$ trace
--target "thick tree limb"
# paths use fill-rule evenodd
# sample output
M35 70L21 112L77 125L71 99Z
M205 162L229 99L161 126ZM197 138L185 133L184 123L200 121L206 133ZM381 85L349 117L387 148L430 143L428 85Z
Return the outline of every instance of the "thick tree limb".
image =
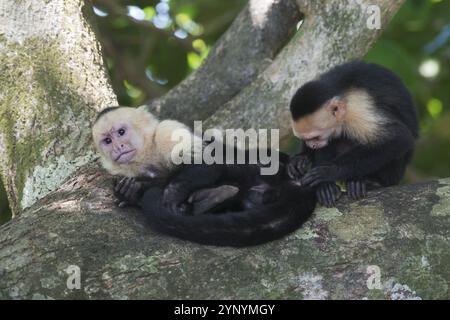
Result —
M116 208L105 185L111 185L111 179L94 168L82 172L51 194L0 228L0 299L21 298L121 298L167 298L266 299L270 298L305 299L343 299L419 297L429 299L448 299L450 279L450 179L386 189L370 193L367 199L355 202L343 198L336 209L318 208L313 217L304 227L284 239L253 248L241 249L207 247L159 236L145 226L139 213L134 210ZM81 289L68 290L66 283L69 276L65 271L70 265L79 266L81 273ZM379 271L381 288L370 290L366 284L377 286L376 281L369 281L368 265L373 272Z
M94 158L94 153L89 151L90 141L90 121L95 113L107 105L116 104L116 99L108 82L94 34L86 21L93 15L91 7L85 8L84 1L70 1L56 0L52 1L36 0L19 1L5 0L0 3L0 169L13 211L16 213L56 188L76 169Z

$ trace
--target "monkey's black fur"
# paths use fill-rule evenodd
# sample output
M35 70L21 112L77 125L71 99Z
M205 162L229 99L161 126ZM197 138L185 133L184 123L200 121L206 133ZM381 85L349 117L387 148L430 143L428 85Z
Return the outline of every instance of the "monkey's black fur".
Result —
M101 117L110 112L118 109L122 107L118 106L114 106L112 107L107 107L98 113L95 119L94 124L98 122Z
M323 74L319 78L304 85L297 91L291 101L290 108L292 117L295 121L318 110L326 101L334 97L339 96L352 89L364 89L373 99L374 109L382 115L387 121L380 129L386 134L376 142L365 145L350 138L342 136L329 142L328 146L315 150L309 149L304 143L302 153L293 159L295 167L300 167L307 157L312 163L312 169L301 179L302 185L318 186L318 193L319 201L330 205L334 203L339 193L337 187L333 184L337 180L346 181L349 189L349 194L357 198L365 195L365 182L370 181L382 186L388 186L398 184L403 177L405 169L413 154L415 140L418 136L418 125L417 114L410 94L399 77L385 68L378 65L357 61L338 66ZM361 117L367 116L361 113Z
M280 238L300 227L311 215L315 207L316 202L314 192L310 189L292 185L285 172L285 166L288 160L287 155L281 154L279 173L273 176L261 176L260 171L260 166L248 164L236 165L215 164L211 165L202 164L182 165L164 183L157 185L150 185L143 188L135 188L135 182L128 183L127 187L122 189L119 196L127 194L124 200L131 198L137 198L134 202L141 208L147 222L155 231L182 239L208 245L242 247L260 244ZM179 210L180 205L186 204L186 200L194 191L204 188L210 188L222 185L233 185L238 187L240 192L235 198L226 201L217 208L209 213L198 215L191 215ZM251 188L259 185L270 186L276 195L269 203L253 201Z

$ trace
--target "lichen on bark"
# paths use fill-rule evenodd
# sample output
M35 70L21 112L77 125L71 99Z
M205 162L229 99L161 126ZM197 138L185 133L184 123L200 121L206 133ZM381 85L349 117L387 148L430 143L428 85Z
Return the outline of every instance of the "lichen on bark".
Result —
M18 212L57 187L78 168L94 159L94 153L86 146L90 145L90 121L95 111L116 101L108 82L92 29L86 22L82 13L83 1L47 1L5 1L1 3L0 44L0 89L2 93L0 97L0 151L5 155L1 158L0 165L14 214Z

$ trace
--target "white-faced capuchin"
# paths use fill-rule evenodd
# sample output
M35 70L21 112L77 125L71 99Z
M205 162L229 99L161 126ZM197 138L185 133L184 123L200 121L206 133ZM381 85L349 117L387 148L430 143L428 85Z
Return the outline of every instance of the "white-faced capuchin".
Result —
M395 185L399 183L413 154L415 142L418 136L418 123L416 110L409 92L399 77L390 71L378 65L356 61L338 66L323 74L316 80L307 83L297 90L291 101L290 106L294 134L303 140L303 149L299 155L293 157L288 167L288 174L303 186L317 186L316 194L320 204L332 207L341 194L337 181L345 182L349 197L356 199L363 198L369 188ZM313 168L306 173L308 167Z
M173 141L172 133L179 129L189 130L186 126L176 121L170 120L158 121L144 106L139 108L119 107L110 107L99 113L92 129L94 143L100 155L103 166L111 174L125 177L115 184L114 189L115 195L122 201L140 207L150 227L159 232L183 239L209 245L240 247L261 244L281 237L297 229L313 212L316 200L313 189L296 186L288 176L286 170L289 159L287 155L280 153L280 166L277 174L270 176L260 175L260 164L183 164L175 165L171 159L171 151L179 141ZM182 150L192 150L192 158L201 157L202 143L196 144L191 142ZM193 141L198 138L191 133Z

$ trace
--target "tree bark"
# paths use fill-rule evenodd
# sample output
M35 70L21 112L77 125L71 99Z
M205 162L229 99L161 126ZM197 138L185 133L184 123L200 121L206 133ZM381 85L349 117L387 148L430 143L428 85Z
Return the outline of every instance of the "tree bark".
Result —
M19 298L259 298L350 299L449 298L450 263L450 179L380 190L370 193L368 198L354 203L344 198L335 209L318 208L311 219L298 231L278 241L247 249L217 248L197 245L158 235L146 227L138 210L116 208L111 195L111 178L96 165L90 147L90 122L95 112L116 102L108 83L91 27L84 20L90 20L89 8L79 0L3 1L0 13L0 92L0 163L9 198L17 215L12 221L0 227L0 299ZM296 1L306 18L301 29L277 55L278 50L288 40L292 26L300 13L290 13L283 27L273 29L272 22L284 23L279 14L287 14L289 1L252 1L213 51L205 66L165 97L153 104L164 115L174 114L179 120L208 119L208 124L229 127L280 127L285 136L289 122L286 111L289 97L298 86L332 65L363 55L380 33L365 29L367 1ZM380 6L383 28L403 1L372 0L371 4ZM67 287L69 265L78 267L81 273L81 289ZM247 29L257 31L255 61L251 61L252 50L246 46ZM211 87L201 87L208 79L224 91ZM274 32L267 41L262 30ZM253 15L258 8L266 8L261 15ZM75 173L76 168L87 162L91 163ZM193 107L193 115L183 115ZM243 17L253 18L251 25ZM60 185L69 174L71 179ZM254 7L263 2L266 6ZM217 106L223 106L214 114Z
M151 111L163 118L173 118L190 125L196 120L205 119L211 115L257 77L258 73L267 67L278 52L288 41L295 31L295 27L301 19L301 14L293 0L272 0L256 1L252 0L242 11L229 29L217 42L200 68L162 98L153 101L149 104Z
M198 245L158 235L145 226L141 214L136 210L116 208L107 185L111 185L111 178L94 167L77 173L77 177L68 181L57 191L52 193L2 227L0 235L0 299L22 298L49 299L71 298L126 299L144 298L193 299L279 299L396 299L403 298L448 299L450 275L450 179L385 189L369 193L368 198L355 202L344 198L334 209L318 208L311 219L299 230L281 240L255 247L242 249L218 248ZM71 290L66 286L69 275L66 271L71 264L80 268L81 288ZM370 270L379 271L380 287L371 278Z
M91 143L90 124L94 114L106 106L118 103L109 84L96 39L91 27L87 22L94 18L91 7L78 0L54 0L50 1L38 0L19 1L5 0L0 3L0 170L8 195L10 205L15 214L58 187L78 168L95 158L95 154L89 147Z

